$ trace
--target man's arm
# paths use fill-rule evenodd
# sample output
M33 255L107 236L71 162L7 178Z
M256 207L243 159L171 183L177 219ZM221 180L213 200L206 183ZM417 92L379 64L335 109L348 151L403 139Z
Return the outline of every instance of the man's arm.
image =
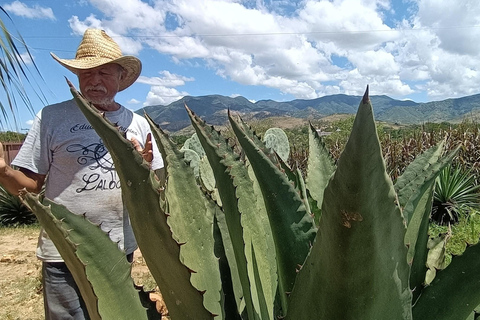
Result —
M27 169L21 168L20 170L16 170L7 165L4 158L3 146L0 142L0 184L10 193L14 195L18 195L21 189L26 189L31 192L39 193L44 183L46 175L38 174L31 171Z

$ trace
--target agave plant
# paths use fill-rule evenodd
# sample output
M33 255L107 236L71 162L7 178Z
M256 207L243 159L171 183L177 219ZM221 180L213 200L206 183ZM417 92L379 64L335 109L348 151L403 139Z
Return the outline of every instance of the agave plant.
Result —
M80 107L111 153L122 184L122 193L138 243L147 264L163 295L172 319L400 319L466 319L480 302L479 245L469 247L462 256L457 257L426 286L428 226L433 196L434 181L441 170L453 160L456 150L443 157L441 143L416 158L393 184L386 171L367 90L360 104L350 137L335 167L314 127L310 128L307 178L290 168L257 137L247 124L229 113L229 120L242 151L239 155L221 134L186 108L214 175L216 195L200 187L186 154L147 116L165 161L167 176L166 185L162 186L132 144L126 139L72 87L72 92ZM133 287L125 257L98 227L50 201L27 193L23 199L34 211L61 253L79 285L92 319L151 319L156 317L145 294Z
M7 226L29 225L37 222L35 214L17 197L12 195L1 186L0 187L0 225Z
M442 225L453 223L457 223L462 212L468 209L472 209L476 210L480 209L480 196L478 192L480 185L476 184L475 175L471 173L471 170L464 170L460 167L453 168L449 165L441 171L436 181L435 186L434 199L431 218L434 221Z

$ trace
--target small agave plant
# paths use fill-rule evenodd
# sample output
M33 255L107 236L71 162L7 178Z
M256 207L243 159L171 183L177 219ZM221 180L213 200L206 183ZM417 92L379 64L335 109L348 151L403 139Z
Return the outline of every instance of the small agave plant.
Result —
M164 297L171 319L285 319L289 320L338 319L419 319L467 319L480 301L480 245L471 246L426 285L428 228L435 179L441 170L452 161L455 151L443 157L442 143L416 158L394 184L387 174L367 90L360 104L348 143L335 166L315 129L310 126L308 169L306 179L297 171L291 169L241 120L229 114L229 120L239 144L235 148L214 128L206 124L186 107L202 150L198 159L178 147L146 115L166 165L166 185L160 183L131 143L72 87L72 95L111 153L122 184L122 193L139 246L148 266ZM48 200L27 193L23 199L32 209L55 243L79 285L92 319L159 319L145 292L134 287L125 257L100 229L85 219ZM193 157L201 167L207 158L209 168L196 171L191 165ZM213 178L202 177L202 172L211 172Z

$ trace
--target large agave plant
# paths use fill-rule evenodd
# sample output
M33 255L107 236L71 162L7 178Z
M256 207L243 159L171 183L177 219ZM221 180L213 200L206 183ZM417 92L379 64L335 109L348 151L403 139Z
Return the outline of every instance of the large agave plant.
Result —
M162 186L132 145L72 88L72 92L80 107L110 151L121 180L123 197L130 213L132 226L147 264L163 295L172 319L359 319L466 319L480 302L479 245L469 247L463 255L455 258L447 268L439 272L429 286L425 286L429 214L432 206L433 187L436 176L453 159L455 152L441 158L442 143L415 159L394 185L386 172L367 90L360 104L351 135L335 168L314 127L310 131L308 175L305 181L297 171L291 169L267 147L242 120L228 116L245 158L236 153L229 142L187 108L191 120L215 178L215 192L201 188L190 162L162 130L149 119L166 164L167 184ZM98 227L45 199L43 204L36 195L27 194L24 198L36 213L75 276L93 319L148 319L156 317L143 293L134 289L125 257Z

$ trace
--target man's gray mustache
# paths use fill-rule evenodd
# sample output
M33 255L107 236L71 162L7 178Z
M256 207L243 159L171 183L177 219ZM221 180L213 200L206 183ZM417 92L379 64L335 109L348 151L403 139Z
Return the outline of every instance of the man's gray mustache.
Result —
M101 92L106 93L107 91L105 87L101 86L88 86L85 88L85 92L86 90L87 92L91 90L99 91L103 91Z

